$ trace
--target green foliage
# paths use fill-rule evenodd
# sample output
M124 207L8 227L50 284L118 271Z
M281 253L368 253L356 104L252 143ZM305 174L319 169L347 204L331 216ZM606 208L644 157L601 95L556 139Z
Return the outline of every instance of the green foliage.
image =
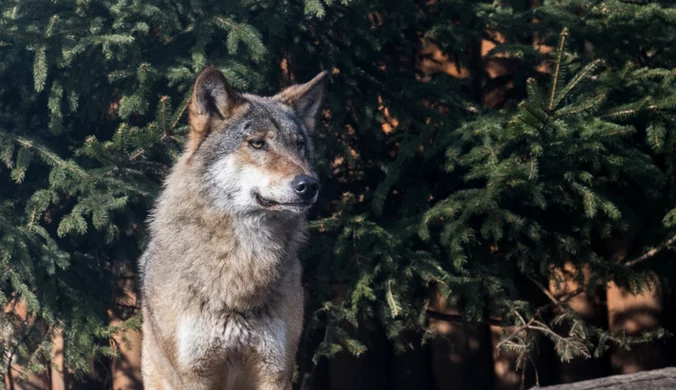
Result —
M53 332L64 330L66 365L79 375L88 370L91 359L111 360L119 348L109 341L120 329L139 328L140 315L131 316L123 326L109 326L108 310L118 308L121 292L116 282L136 272L136 261L146 242L145 219L163 178L180 151L186 132L184 116L194 76L206 65L218 66L236 87L271 94L294 81L306 81L321 69L332 71L322 123L315 136L323 196L311 216L311 237L303 255L308 302L306 331L300 353L300 377L340 351L355 355L404 353L432 336L426 325L431 294L444 298L470 322L498 318L506 326L501 347L519 353L522 368L538 347L538 333L550 339L562 359L603 356L611 345L623 347L668 335L662 330L627 337L587 323L563 301L553 302L536 288L557 277L556 270L568 263L591 271L590 281L574 274L588 294L611 280L635 292L650 283L655 273L665 288L673 288L673 262L668 256L676 229L676 116L675 7L665 2L550 0L534 10L519 2L379 0L227 1L79 1L11 0L0 5L0 288L0 303L5 309L24 304L27 314L6 309L0 317L0 374L10 358L32 372L47 369ZM464 76L422 73L423 45L438 44ZM606 249L609 239L624 239L628 253L622 261ZM510 76L491 76L490 61L505 63ZM506 90L499 104L487 104L491 90ZM493 40L497 46L481 57L481 40ZM548 55L538 45L552 46Z

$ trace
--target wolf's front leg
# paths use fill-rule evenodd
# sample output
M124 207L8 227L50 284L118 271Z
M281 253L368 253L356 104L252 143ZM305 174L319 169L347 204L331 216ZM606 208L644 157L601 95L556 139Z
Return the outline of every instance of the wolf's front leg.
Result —
M284 368L269 364L268 362L260 361L256 365L255 382L254 380L256 390L292 390L292 379L293 369Z
M292 377L295 365L295 357L301 333L300 324L284 322L281 318L274 318L263 325L256 342L254 343L251 357L253 372L258 390L292 390Z
M292 383L290 378L286 379L282 377L278 378L272 378L268 381L261 382L259 390L292 390Z

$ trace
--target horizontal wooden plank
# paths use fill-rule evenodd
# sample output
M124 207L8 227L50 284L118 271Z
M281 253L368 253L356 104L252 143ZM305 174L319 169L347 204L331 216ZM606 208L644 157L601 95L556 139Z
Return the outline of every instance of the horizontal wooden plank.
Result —
M591 380L539 388L542 390L593 390L599 389L626 390L657 390L676 389L676 367L655 370L638 372L633 374L619 375L612 376Z

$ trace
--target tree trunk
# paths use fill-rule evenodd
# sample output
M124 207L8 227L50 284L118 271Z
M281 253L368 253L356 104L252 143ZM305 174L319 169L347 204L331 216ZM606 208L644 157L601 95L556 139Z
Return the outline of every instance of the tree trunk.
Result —
M479 324L468 324L463 322L458 311L447 307L446 302L433 290L430 305L429 327L431 331L439 335L430 342L431 367L438 389L452 389L457 390L484 389L493 387L492 373L493 369L491 347L492 349L490 331L487 325Z
M65 374L64 369L64 341L62 329L56 329L52 337L53 349L52 354L51 371L50 369L51 386L50 390L66 390Z
M141 359L141 344L142 336L140 331L130 330L118 333L114 337L114 342L119 348L120 358L112 361L111 370L112 390L139 390L143 388L140 369ZM134 314L137 310L138 304L134 287L134 280L133 276L130 275L117 282L116 287L122 292L117 303L122 309L110 311L110 326L117 326Z

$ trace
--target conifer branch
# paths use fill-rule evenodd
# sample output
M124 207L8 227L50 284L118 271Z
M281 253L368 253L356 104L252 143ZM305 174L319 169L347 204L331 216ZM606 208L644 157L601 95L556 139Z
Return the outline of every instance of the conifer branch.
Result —
M166 109L167 111L167 102L170 98L166 95L161 97L160 101L161 121L161 126L164 134L166 134L167 130Z
M559 300L554 297L543 285L531 276L530 275L526 275L528 279L532 281L550 300L550 301L556 305L560 304Z
M1 5L0 6L0 11L4 11L13 7L15 7L19 5L19 2L17 1L7 1L7 2Z
M649 259L668 247L670 245L676 242L676 234L655 248L653 248L644 254L630 261L625 262L625 266L630 267L634 266L643 262Z
M38 151L41 155L45 157L51 161L56 165L80 176L88 176L85 171L74 169L64 160L59 157L59 156L33 141L29 139L6 132L0 130L0 136L11 140L25 147Z
M599 116L602 118L607 118L616 117L627 116L633 114L635 114L639 111L635 109L626 109L624 110L623 110L612 112L605 114Z
M533 323L529 326L529 329L533 330L537 330L543 333L549 334L552 338L560 340L565 338L564 337L551 330L551 328L545 324L539 321L535 320L531 322Z
M52 336L52 329L53 327L51 323L44 332L44 335L39 343L37 348L30 354L26 360L25 366L28 366L42 350L44 344L46 340ZM22 337L22 340L16 343L10 356L9 357L7 365L8 369L8 374L11 370L12 360L18 349L26 340L30 334L36 327L38 321L33 321L30 327ZM17 369L16 369L17 372L24 373Z
M535 317L531 318L528 322L525 322L523 318L519 314L519 316L523 323L521 326L512 332L505 338L498 343L495 348L499 350L506 344L510 342L514 337L518 337L519 334L525 331L527 331L535 320Z
M557 47L557 56L555 66L555 70L553 73L553 77L551 90L550 94L549 105L548 107L550 111L555 109L555 103L557 88L559 81L564 51L565 43L568 33L568 29L564 27L564 29L560 35L560 38Z
M398 305L394 296L391 289L392 279L388 280L387 289L387 298L392 314L393 319L399 315L399 310L397 305Z
M537 367L537 366L530 355L531 354L526 355L526 356L531 364L533 371L535 375L535 388L539 388L540 387L539 374ZM522 380L522 384L525 385L525 381L523 377ZM525 374L525 368L523 371L524 371Z
M563 305L576 296L584 292L586 287L581 286L558 299L554 298L548 291L545 294L553 303L542 306L536 310L536 315L541 314L550 308ZM658 246L650 250L638 257L624 263L625 266L632 267L646 261L668 247L670 245L676 242L676 234ZM545 293L545 287L529 276L527 277L532 280Z
M462 322L466 318L461 314L455 314L439 312L432 309L427 309L426 312L430 317L437 318L449 322ZM477 321L477 323L488 325L497 326L501 326L502 322L501 318L491 317L484 320Z
M601 63L601 61L597 59L588 64L580 71L574 76L572 80L568 83L555 101L554 106L557 104L581 82L591 73L598 68Z
M179 122L190 103L189 99L182 107L171 126L169 127L165 133L165 137L164 135L163 138L167 137L171 137L175 128Z
M23 335L21 339L15 344L11 350L10 354L8 354L7 363L7 372L9 373L12 368L12 361L17 352L19 347L25 342L30 334L36 326L36 321L34 321ZM10 379L12 379L10 373Z
M29 222L29 223L27 227L29 231L31 231L33 227L33 225L35 221L35 216L37 209L34 207L33 206Z
M583 104L577 107L572 106L566 107L556 112L556 116L571 116L587 112L591 110L596 107L606 99L606 94L602 93L594 99L589 101L585 104Z

